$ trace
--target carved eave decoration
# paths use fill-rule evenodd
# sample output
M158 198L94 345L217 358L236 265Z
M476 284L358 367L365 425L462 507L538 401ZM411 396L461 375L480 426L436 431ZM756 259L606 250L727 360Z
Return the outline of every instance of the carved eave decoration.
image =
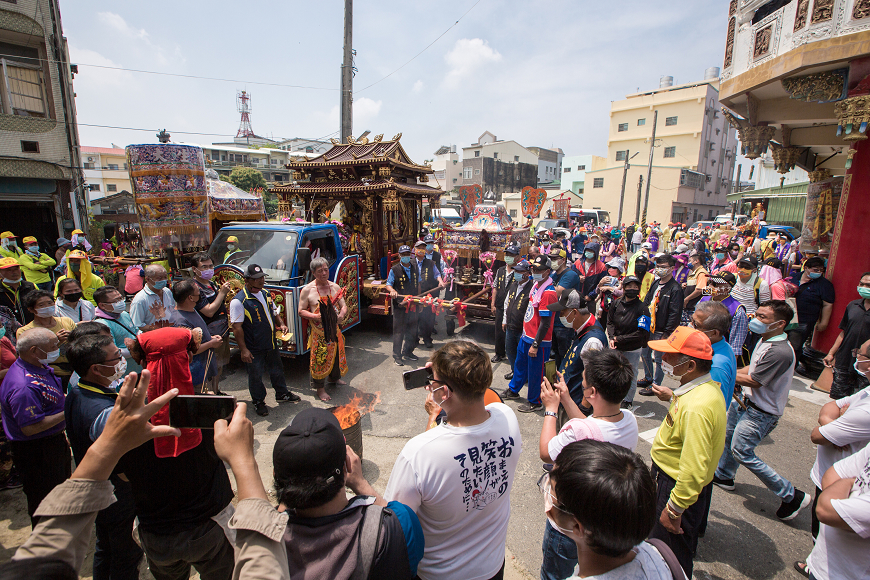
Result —
M739 117L723 107L722 112L728 120L731 125L737 129L742 148L741 153L749 159L753 160L763 155L767 150L771 139L775 136L776 126L765 125L755 126L750 124L749 120Z
M787 78L781 81L784 90L789 93L791 98L807 102L826 103L843 100L847 97L849 68L843 68L834 70Z
M824 181L832 177L830 170L823 168L812 171L808 173L809 182L814 183Z
M784 175L794 169L803 152L803 148L788 146L784 146L771 142L771 154L775 164L774 166L777 172Z
M838 120L837 135L842 137L846 141L858 141L867 139L866 131L870 120L870 95L861 95L848 98L835 104L835 114Z

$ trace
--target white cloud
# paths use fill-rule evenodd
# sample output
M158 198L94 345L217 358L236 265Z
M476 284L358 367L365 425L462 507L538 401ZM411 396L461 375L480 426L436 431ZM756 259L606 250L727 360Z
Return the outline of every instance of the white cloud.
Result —
M136 29L130 26L122 16L111 12L101 12L97 15L99 21L105 25L118 31L126 36L143 39L150 43L148 32L143 29Z
M365 97L361 97L354 101L353 106L354 126L362 129L364 125L374 120L378 115L382 106L382 100L375 100Z
M416 93L420 93L422 91L423 87L423 81L421 80L417 80L414 84L412 88L412 92Z
M447 53L444 58L450 69L445 78L444 85L448 88L457 88L460 82L478 70L491 64L502 61L502 55L489 46L487 42L479 38L473 39L461 39L456 42L452 50Z
M160 39L156 42L151 40L151 36L145 29L132 26L120 15L112 12L100 12L97 16L100 23L105 27L110 29L123 39L126 49L142 58L143 57L158 64L163 65L184 63L185 59L178 45L174 42L168 42Z

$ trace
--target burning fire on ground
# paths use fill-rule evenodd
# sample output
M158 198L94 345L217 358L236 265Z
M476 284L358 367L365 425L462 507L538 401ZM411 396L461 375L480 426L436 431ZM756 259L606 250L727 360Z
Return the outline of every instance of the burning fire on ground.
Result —
M357 392L348 404L338 407L332 408L331 410L339 421L341 428L346 429L358 423L362 415L370 413L381 400L381 393L379 391L374 393L365 393Z

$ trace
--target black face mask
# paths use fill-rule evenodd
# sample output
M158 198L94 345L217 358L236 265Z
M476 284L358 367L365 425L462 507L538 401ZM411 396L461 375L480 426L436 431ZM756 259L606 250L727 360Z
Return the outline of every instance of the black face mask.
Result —
M65 294L64 299L69 302L78 302L83 297L83 293L81 292L77 292L75 293Z
M638 278L642 279L645 274L647 273L648 267L648 266L635 265L635 273Z
M639 292L641 292L637 289L627 289L625 290L624 291L624 297L630 300L636 299L639 295Z

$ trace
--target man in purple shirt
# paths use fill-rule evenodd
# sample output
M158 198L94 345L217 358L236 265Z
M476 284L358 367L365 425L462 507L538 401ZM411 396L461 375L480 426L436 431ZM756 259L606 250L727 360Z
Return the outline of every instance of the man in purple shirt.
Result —
M33 527L39 520L33 516L39 504L54 487L71 476L71 453L64 434L64 411L65 397L59 379L48 365L56 360L59 354L58 340L54 333L44 328L35 328L20 334L17 343L19 359L11 365L0 386L0 408L5 434L10 442L14 462L19 470Z

